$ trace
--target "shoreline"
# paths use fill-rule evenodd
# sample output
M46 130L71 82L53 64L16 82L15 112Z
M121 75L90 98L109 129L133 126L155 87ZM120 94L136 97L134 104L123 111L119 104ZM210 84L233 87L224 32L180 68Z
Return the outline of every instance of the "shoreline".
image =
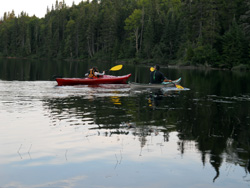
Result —
M159 67L165 68L180 69L193 70L197 69L198 70L213 70L232 71L243 71L247 72L250 71L250 65L241 64L237 66L230 68L232 69L226 68L219 68L203 65L184 65L172 64L168 65L162 64L158 64L161 66ZM1 57L0 55L0 59L12 59L19 60L17 59L24 60L44 60L44 58L40 59L42 58L35 59L27 57ZM54 60L58 60L65 61L69 62L70 61L75 62L88 61L92 61L88 59L84 60L85 59L51 59ZM113 62L116 64L123 64L123 65L127 64L131 64L132 62L121 60L117 60ZM138 65L153 66L155 65L153 64L138 62L136 64Z

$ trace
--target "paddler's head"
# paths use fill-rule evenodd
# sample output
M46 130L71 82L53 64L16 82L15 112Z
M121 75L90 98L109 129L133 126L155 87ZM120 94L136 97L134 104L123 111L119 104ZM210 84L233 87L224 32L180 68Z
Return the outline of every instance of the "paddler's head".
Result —
M154 66L155 70L160 70L160 66L157 64Z
M99 72L98 68L95 66L93 68L94 73L95 72Z

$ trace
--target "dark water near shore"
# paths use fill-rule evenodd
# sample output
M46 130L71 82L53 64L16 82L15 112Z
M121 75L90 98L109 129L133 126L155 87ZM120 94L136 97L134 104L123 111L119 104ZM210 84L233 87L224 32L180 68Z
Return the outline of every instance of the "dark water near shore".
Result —
M249 146L250 136L250 72L235 72L212 70L200 70L161 68L168 78L175 79L182 76L181 84L185 89L168 88L161 90L131 90L128 85L102 85L97 87L79 86L71 86L57 87L52 75L60 75L66 77L82 77L94 63L76 62L13 60L6 60L0 59L0 165L1 169L0 178L0 187L106 187L172 187L177 188L188 187L193 188L216 187L250 187L250 150ZM125 65L122 70L109 73L113 75L121 75L132 73L130 80L145 83L149 83L149 66ZM115 65L96 63L100 70L107 70Z

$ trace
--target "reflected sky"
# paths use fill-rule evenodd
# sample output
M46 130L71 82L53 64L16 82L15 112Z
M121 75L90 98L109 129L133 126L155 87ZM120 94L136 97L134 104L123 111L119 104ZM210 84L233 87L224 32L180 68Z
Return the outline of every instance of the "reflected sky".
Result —
M18 82L0 81L0 117L1 123L0 130L0 146L1 150L0 159L0 187L83 187L133 187L137 188L144 187L173 187L177 188L188 187L196 188L213 187L249 187L249 174L239 163L235 164L233 159L228 157L226 150L222 155L223 160L221 164L219 178L214 181L217 172L211 164L209 152L204 157L198 148L196 140L192 139L183 140L177 127L178 121L175 123L165 120L163 125L156 125L157 121L124 121L125 117L129 120L138 113L138 104L132 101L144 101L142 111L156 111L167 109L173 111L177 110L169 104L165 104L152 108L148 102L148 95L131 93L129 88L117 86L106 88L99 88L82 86L72 87L56 87L53 81ZM119 112L119 116L114 115L107 117L97 114L96 106L89 106L85 103L100 103L100 110L115 110ZM228 101L232 103L232 99L222 98L215 96L209 96L206 101L221 102ZM168 99L175 100L181 94L175 92L171 94L164 92L162 100ZM133 109L130 114L123 115L123 108ZM248 100L249 96L244 96L240 100Z

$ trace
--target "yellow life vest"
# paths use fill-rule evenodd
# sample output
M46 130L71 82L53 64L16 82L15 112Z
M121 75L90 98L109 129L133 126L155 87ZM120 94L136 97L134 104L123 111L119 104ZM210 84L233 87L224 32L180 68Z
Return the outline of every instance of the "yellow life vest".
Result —
M91 78L96 78L94 69L93 68L89 70L89 74L88 77Z

